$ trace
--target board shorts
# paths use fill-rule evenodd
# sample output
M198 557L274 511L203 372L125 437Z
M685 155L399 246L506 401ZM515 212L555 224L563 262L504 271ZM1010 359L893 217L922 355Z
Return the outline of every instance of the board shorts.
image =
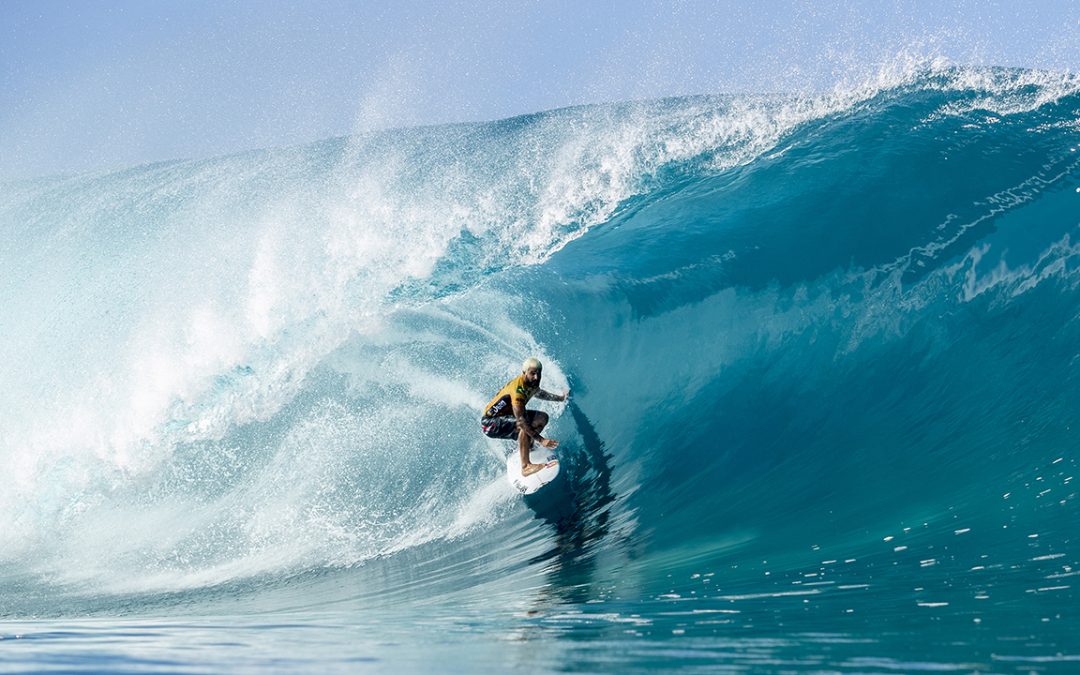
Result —
M507 415L509 416L489 417L485 417L481 418L481 426L484 433L489 437L497 439L501 439L518 440L520 431L518 427L516 417ZM525 410L525 417L528 424L532 427L537 411L532 410Z

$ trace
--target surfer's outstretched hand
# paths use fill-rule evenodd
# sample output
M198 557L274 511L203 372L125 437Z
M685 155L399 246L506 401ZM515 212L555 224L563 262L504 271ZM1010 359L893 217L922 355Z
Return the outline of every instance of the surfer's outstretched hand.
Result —
M540 441L540 444L544 447L549 449L553 449L559 445L558 441L548 438Z
M562 395L561 401L567 401L569 398L570 394L570 390L566 389Z

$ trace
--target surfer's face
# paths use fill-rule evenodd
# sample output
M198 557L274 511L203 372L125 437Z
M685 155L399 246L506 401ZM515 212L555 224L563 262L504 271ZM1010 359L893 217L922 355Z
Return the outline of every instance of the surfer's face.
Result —
M530 368L524 371L525 380L529 385L534 386L538 385L541 380L541 370L537 368Z

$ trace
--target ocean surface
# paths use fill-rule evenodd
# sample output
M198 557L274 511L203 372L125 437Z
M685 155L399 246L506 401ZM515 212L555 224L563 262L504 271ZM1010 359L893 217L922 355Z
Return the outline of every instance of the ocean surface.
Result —
M870 77L815 94L719 95L574 107L497 121L380 131L293 147L0 184L0 671L143 672L633 672L894 673L898 672L1063 673L1080 671L1080 503L1077 499L1080 407L1080 77L1060 72L966 67L928 60L895 63ZM535 496L518 497L503 474L511 444L480 434L479 410L531 354L545 362L543 387L571 391L569 403L533 403L550 413L563 473Z

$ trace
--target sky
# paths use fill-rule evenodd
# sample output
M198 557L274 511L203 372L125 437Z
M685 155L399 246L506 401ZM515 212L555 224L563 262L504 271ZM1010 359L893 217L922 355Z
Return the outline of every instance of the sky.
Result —
M772 0L548 0L400 1L291 0L0 0L0 180L118 168L167 159L212 157L254 148L291 145L380 128L495 119L571 105L678 95L820 89L860 75L904 53L943 56L962 64L1080 70L1080 1Z

